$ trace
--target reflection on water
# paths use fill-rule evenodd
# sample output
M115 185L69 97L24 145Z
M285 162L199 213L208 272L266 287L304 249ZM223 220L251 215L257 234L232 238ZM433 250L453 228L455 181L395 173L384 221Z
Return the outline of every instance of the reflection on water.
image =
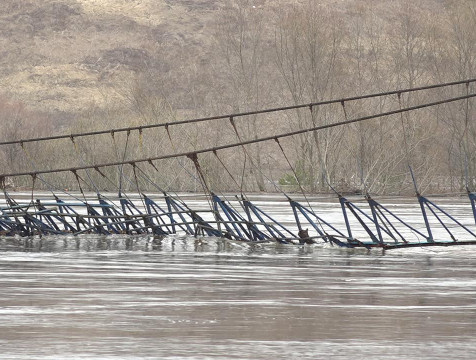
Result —
M473 337L476 329L476 246L445 249L411 249L388 252L338 249L319 246L291 246L272 244L250 245L216 239L83 236L79 238L0 239L0 359L328 359L474 359L476 355Z

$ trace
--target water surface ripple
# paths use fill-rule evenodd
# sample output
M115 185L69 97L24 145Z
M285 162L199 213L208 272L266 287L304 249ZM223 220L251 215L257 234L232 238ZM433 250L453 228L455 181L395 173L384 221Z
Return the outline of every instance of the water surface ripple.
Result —
M0 239L0 359L338 359L476 359L474 336L476 332L476 247L410 249L387 251L344 250L315 245L296 246L272 244L250 245L216 239L130 237L83 236L79 238Z

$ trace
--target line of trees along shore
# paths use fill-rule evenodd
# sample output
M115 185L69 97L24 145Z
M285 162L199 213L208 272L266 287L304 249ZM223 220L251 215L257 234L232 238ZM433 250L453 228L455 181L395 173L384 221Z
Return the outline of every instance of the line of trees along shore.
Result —
M175 66L165 74L146 67L117 89L124 101L101 109L90 108L64 131L71 132L174 121L197 116L214 115L305 103L476 77L476 3L472 0L444 1L352 1L345 5L324 6L315 1L280 1L272 5L262 1L232 0L217 13L206 61L199 62L185 49L170 48L162 44L155 55L175 58ZM298 190L300 185L308 192L327 192L330 184L341 191L368 191L379 194L401 194L413 191L408 165L412 167L421 190L425 192L452 193L476 187L476 110L473 99L306 134L282 140L282 150L274 141L198 156L208 186L214 191L276 191L276 186L289 190ZM188 151L322 125L475 92L476 85L471 83L446 88L370 99L284 112L234 118L236 130L228 120L120 134L34 144L3 146L0 151L4 172L77 166ZM2 140L48 134L53 131L46 116L28 112L19 104L0 99L2 109L0 123ZM188 159L180 158L157 162L157 170L144 164L143 169L151 179L166 190L201 190L194 164ZM103 169L106 178L94 171L82 175L87 189L112 190L121 180L126 191L153 190L152 185L141 176L135 181L131 166L122 168ZM60 188L78 188L77 181L71 173L44 177L52 186ZM13 179L16 186L31 186L31 179ZM45 187L45 183L36 181L36 186Z

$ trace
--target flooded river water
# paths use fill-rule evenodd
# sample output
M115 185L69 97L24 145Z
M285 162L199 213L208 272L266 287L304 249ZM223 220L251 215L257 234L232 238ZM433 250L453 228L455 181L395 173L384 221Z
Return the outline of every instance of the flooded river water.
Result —
M272 244L252 245L211 238L169 237L160 239L149 236L104 236L52 237L40 239L0 238L0 359L410 359L475 359L476 353L476 246L444 248L421 248L387 251L345 250L318 245L299 246Z

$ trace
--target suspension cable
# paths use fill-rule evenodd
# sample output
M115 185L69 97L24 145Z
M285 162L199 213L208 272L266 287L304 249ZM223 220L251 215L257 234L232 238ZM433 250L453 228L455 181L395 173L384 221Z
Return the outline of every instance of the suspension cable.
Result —
M243 117L253 115L285 111L289 110L326 105L379 97L394 95L400 93L407 93L433 89L469 83L476 82L476 78L444 83L442 83L419 87L402 89L357 96L328 100L317 102L281 107L222 115L169 122L119 128L115 128L96 131L67 134L43 137L29 138L25 139L0 142L0 146L5 145L17 144L21 143L46 141L70 138L72 136L76 138L79 137L99 135L113 132L117 133L137 130L140 132L145 129L164 127L203 122L214 120L225 120L231 117Z
M201 149L190 152L176 153L140 159L136 159L125 161L120 161L84 166L69 168L61 168L30 172L24 172L0 174L0 177L30 176L35 173L40 174L64 172L68 172L94 168L116 166L132 162L138 163L143 162L147 162L155 160L169 159L184 156L189 156L226 149L257 143L274 140L277 138L283 138L340 126L344 125L368 120L402 113L434 106L466 99L476 97L476 93L468 95L432 102L409 107L371 115L349 120L308 128L250 140L208 148Z

